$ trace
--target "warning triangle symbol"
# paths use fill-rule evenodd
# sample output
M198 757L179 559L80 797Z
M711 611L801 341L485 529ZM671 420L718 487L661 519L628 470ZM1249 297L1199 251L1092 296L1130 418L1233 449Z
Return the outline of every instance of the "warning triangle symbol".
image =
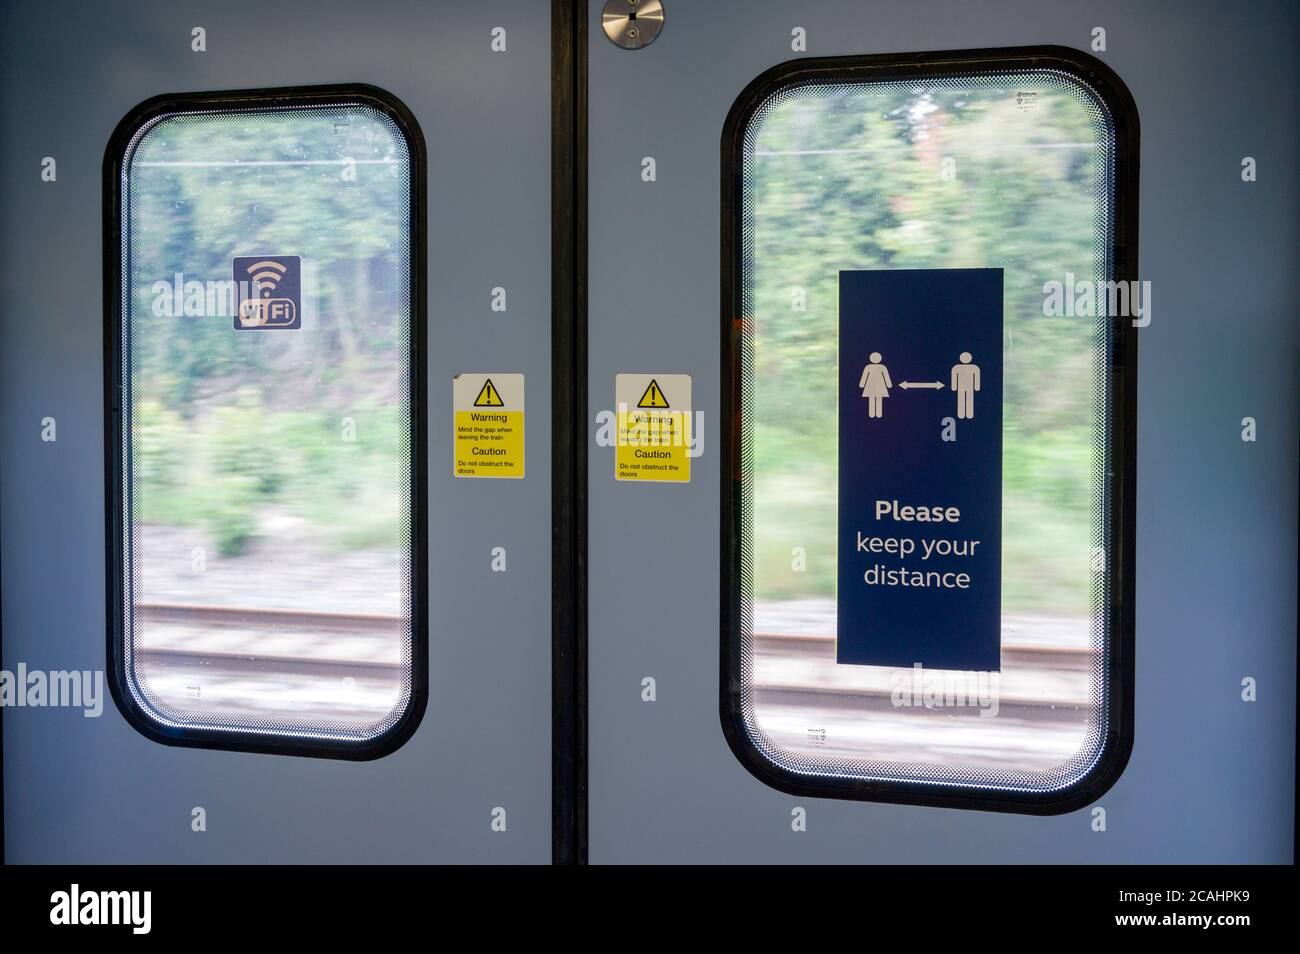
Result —
M474 402L473 406L478 407L502 407L504 403L496 388L490 378L486 380Z
M656 380L652 379L639 401L637 405L638 408L670 408L669 403L659 386Z

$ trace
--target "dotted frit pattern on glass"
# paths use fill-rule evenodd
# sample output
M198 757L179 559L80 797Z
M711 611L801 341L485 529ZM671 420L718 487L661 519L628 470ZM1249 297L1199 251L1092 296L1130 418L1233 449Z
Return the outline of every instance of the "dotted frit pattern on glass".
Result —
M1069 264L1075 277L1100 283L1113 276L1115 125L1102 99L1076 77L1045 69L879 82L794 82L773 92L755 110L744 132L740 255L743 287L739 350L741 382L740 439L739 624L741 628L740 695L748 736L761 754L777 766L801 775L993 790L1046 793L1065 788L1086 776L1099 760L1108 730L1107 677L1111 648L1108 615L1112 596L1105 548L1111 544L1113 501L1108 498L1107 472L1120 460L1119 437L1114 433L1111 397L1116 323L1101 304L1092 319L1036 319L1086 321L1074 360L1087 365L1087 379L1074 398L1088 403L1092 458L1086 463L1089 552L1080 552L1079 601L1086 604L1087 705L1074 716L1078 741L1069 754L1044 764L1007 768L996 755L978 720L943 758L880 758L869 751L824 753L777 739L773 727L764 721L756 687L756 602L770 598L756 579L756 474L764 463L757 420L762 400L783 408L794 404L765 392L757 357L777 332L799 333L793 317L772 318L776 307L759 293L803 284L803 275L783 275L769 281L763 271L780 265L768 259L785 248L764 229L762 216L774 202L801 203L800 189L774 190L765 164L780 160L790 176L870 175L870 165L846 173L847 166L807 165L833 153L860 153L864 162L888 162L888 152L919 127L908 120L926 116L940 100L951 110L970 101L1033 124L1036 110L1075 110L1074 127L1087 131L1087 141L1058 143L1029 129L1025 140L1046 154L1056 148L1091 157L1074 161L1067 171L1078 187L1068 217L1077 234ZM824 263L827 271L859 267L1003 267L1010 276L1026 263L1001 259L997 234L911 261L889 249L861 254L848 234L834 248L845 250L838 260ZM991 179L1000 172L998 142L979 142L963 172ZM902 200L876 193L854 203L852 213L864 218L895 211ZM936 249L941 246L943 229L959 227L961 209L937 214ZM883 717L877 708L845 709L863 725ZM1046 193L1027 201L1057 203L1061 197ZM835 141L864 142L860 149L836 148ZM947 132L950 146L962 135L956 123ZM871 139L873 123L894 131ZM808 232L824 242L823 227L815 223ZM876 255L866 264L856 264L856 254ZM1004 524L1004 582L1008 539ZM807 207L806 216L814 217L824 210ZM918 149L915 138L902 146ZM1046 276L1034 275L1033 288Z
M386 113L368 104L342 101L333 104L169 113L152 119L137 130L125 151L120 175L121 241L121 338L117 343L122 385L121 500L124 532L122 605L126 683L138 708L163 729L190 729L359 744L381 737L402 719L412 702L414 641L412 552L416 512L412 417L414 306L412 295L412 157L403 131ZM338 214L337 230L358 258L369 255L387 262L378 276L358 270L346 294L379 281L384 289L373 306L385 319L352 335L390 364L384 402L369 411L396 435L377 463L390 478L397 502L393 530L382 540L394 553L380 580L391 598L378 614L391 621L393 645L382 646L392 685L392 705L359 717L332 718L290 689L258 711L259 706L212 711L158 691L152 682L167 667L146 663L139 616L144 528L135 476L142 466L137 418L153 366L142 368L140 344L160 326L150 323L150 286L174 275L139 261L143 245L164 231L167 260L178 273L188 269L199 243L194 235L167 232L176 228L156 199L161 176L207 169L237 190L242 177L273 176L271 202L205 209L202 221L208 245L223 248L224 274L209 267L206 278L230 279L233 256L300 253L300 247L266 248L245 238L258 224L278 218L287 224L282 234L323 234L321 214ZM266 337L247 346L267 352L288 348L294 331L245 331L233 329L230 315L176 319L166 334L185 334L186 322L224 323L224 334ZM383 177L384 208L379 213L365 211L366 201L347 197L338 185L352 170ZM329 581L278 596L290 609L310 614L329 594ZM341 693L353 690L348 660L330 659L328 653L317 667ZM228 601L257 610L287 608L274 603L260 604L256 578ZM177 206L203 203L203 188L167 180ZM312 410L310 389L289 396L295 410ZM327 379L347 376L346 366L321 368L321 394ZM302 222L301 196L314 195L313 222ZM241 369L237 362L223 373L237 379ZM332 318L324 314L315 319L319 328ZM336 276L319 275L322 288ZM199 653L201 667L214 662ZM319 191L340 188L337 197Z

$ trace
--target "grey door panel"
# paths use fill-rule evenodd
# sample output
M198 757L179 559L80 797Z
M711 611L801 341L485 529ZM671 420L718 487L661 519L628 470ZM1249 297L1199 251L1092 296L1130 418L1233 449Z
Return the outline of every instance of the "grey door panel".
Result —
M413 738L387 757L362 763L162 746L132 729L109 699L101 718L83 718L78 709L6 710L4 721L6 859L15 862L450 861L548 862L551 856L550 655L550 10L537 3L359 5L333 2L278 4L147 3L113 7L90 3L12 10L4 39L4 270L12 297L0 335L3 459L4 668L103 670L105 617L100 165L111 130L137 103L163 93L364 83L389 91L416 115L427 144L429 648L429 705ZM521 481L455 479L452 470L452 376L471 371L523 372L529 392L527 477ZM492 572L493 547L506 548L508 572ZM57 159L57 181L41 181L41 159ZM194 807L206 808L207 832L190 831ZM45 417L57 420L57 442L40 440ZM194 27L206 30L206 52L190 49ZM507 310L490 307L496 286L507 290ZM506 50L493 51L493 29L505 29ZM492 830L495 808L506 810L506 830Z
M1248 14L1217 6L1004 3L990 10L940 0L898 11L830 0L819 3L671 4L654 44L633 53L617 48L598 29L590 31L589 407L592 417L610 406L616 372L690 373L694 404L706 417L705 453L693 462L689 485L615 483L611 449L589 446L590 855L592 862L1277 862L1290 860L1293 841L1296 521L1294 256L1295 114L1283 91L1297 76L1297 54L1282 39L1296 22L1284 4L1259 4ZM1140 277L1153 283L1153 322L1138 331L1135 745L1123 776L1096 804L1054 818L787 796L751 776L729 749L718 720L719 650L719 398L719 138L736 95L768 68L795 57L961 50L1059 44L1092 53L1116 71L1132 93L1142 120ZM1273 181L1242 182L1241 162L1248 155L1278 170ZM1269 422L1270 438L1242 441L1243 417ZM1243 678L1270 689L1244 703ZM1092 51L1093 29L1106 28L1107 50ZM794 808L806 809L807 831L792 831ZM655 679L656 702L641 701L645 677ZM644 157L655 158L655 182L640 177ZM1096 807L1106 809L1106 832L1093 831ZM806 53L791 48L795 28L806 36Z

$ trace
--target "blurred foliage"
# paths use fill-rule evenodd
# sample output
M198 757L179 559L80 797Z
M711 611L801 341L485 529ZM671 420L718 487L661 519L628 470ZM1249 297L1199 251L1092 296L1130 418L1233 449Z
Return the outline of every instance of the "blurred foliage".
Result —
M1004 267L1004 605L1011 610L1087 612L1092 513L1095 326L1083 320L1043 318L1041 285L1051 279L1098 277L1104 265L1095 242L1101 157L1092 116L1057 82L1039 77L1018 87L953 83L926 89L898 85L795 92L762 116L747 159L754 350L755 575L760 599L825 596L835 593L836 380L838 272L844 268ZM375 115L355 108L316 113L166 120L146 134L133 163L130 196L134 486L138 520L203 528L224 556L245 552L257 536L288 516L307 539L333 549L398 544L404 458L404 239L407 191L400 137ZM303 333L237 332L227 316L180 317L155 314L155 281L230 282L234 257L254 254L300 254L314 312ZM1040 91L1033 110L1021 110L1014 94L1024 87ZM807 573L791 571L791 548L807 549ZM791 308L794 288L806 289L807 311ZM355 440L345 440L345 418L355 421Z
M245 391L238 406L218 406L211 414L188 423L177 413L152 400L140 403L135 409L133 441L138 451L134 485L138 520L142 522L201 527L211 536L223 556L243 554L258 532L258 516L273 513L303 520L314 543L336 549L398 544L398 505L405 435L396 418L384 408L357 408L350 423L329 412L303 411L267 412L255 392Z
M405 244L408 207L405 146L394 128L373 111L351 107L229 117L173 117L146 132L130 164L130 248L133 487L137 520L204 529L224 557L244 553L259 534L287 532L325 547L397 546L405 455ZM235 281L233 258L260 254L299 255L303 262L303 328L295 331L238 331L233 326L234 301L208 294L209 284ZM202 303L200 315L174 309L178 272L182 305ZM158 282L167 283L166 302L159 302Z
M1088 610L1090 577L1096 324L1085 320L1043 317L1043 283L1071 271L1080 279L1100 277L1106 266L1094 238L1101 211L1096 193L1106 174L1093 116L1058 80L1024 77L1016 80L958 81L924 88L903 84L796 90L756 117L745 159L750 245L748 310L752 329L755 597L770 600L835 594L836 521L838 273L841 269L999 267L1004 268L1004 607L1075 615ZM791 549L799 545L807 551L807 571L793 571ZM1020 108L1016 92L1037 90L1032 108ZM806 311L792 306L798 288L806 289Z

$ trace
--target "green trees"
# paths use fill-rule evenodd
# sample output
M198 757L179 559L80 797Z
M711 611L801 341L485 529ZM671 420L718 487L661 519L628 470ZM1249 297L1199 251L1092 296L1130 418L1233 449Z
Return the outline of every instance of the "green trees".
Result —
M1087 611L1094 429L1093 390L1099 377L1097 323L1042 316L1042 284L1067 272L1101 277L1105 264L1098 239L1105 152L1098 118L1069 86L1049 76L985 81L953 81L922 88L903 84L797 90L758 118L744 165L749 201L748 314L754 333L752 392L756 587L765 599L834 594L837 386L838 273L841 269L999 267L1004 268L1004 565L1004 603L1016 608ZM807 571L791 572L791 549L805 547ZM1038 96L1018 101L1018 90L1036 91Z
M130 166L129 255L133 476L137 520L204 527L223 556L246 551L268 516L284 512L297 518L304 541L332 547L398 543L400 435L405 422L407 179L405 144L387 120L369 109L337 108L215 118L190 115L165 120L145 134ZM303 328L285 332L235 330L233 299L203 294L207 286L234 281L233 258L259 254L300 255L303 269ZM191 306L183 312L157 306L160 286Z

